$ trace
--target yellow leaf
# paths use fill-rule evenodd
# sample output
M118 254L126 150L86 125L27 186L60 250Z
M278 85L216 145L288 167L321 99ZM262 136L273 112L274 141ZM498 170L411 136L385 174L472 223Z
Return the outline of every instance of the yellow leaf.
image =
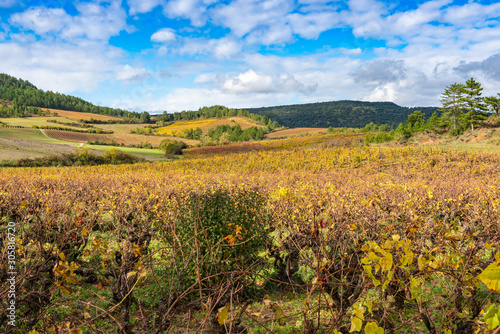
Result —
M224 325L227 323L228 319L228 308L227 306L223 306L225 307L220 308L216 316L217 316L217 320L219 324L220 325Z
M365 334L384 334L384 329L380 327L375 323L377 322L370 322L365 325Z
M364 305L366 305L370 314L373 315L372 309L373 307L373 302L370 300L366 300L364 303Z
M354 307L353 314L351 318L351 323L350 332L357 331L361 331L362 326L364 318L364 314L365 308L355 303Z
M353 316L351 320L351 323L350 332L359 331L361 330L362 326L362 320L355 316Z
M88 319L92 317L91 316L88 312L84 312L83 316L84 314L84 319Z
M128 273L127 274L127 279L131 277L132 276L137 274L137 271L132 271Z
M418 267L420 271L423 271L428 263L430 262L421 255L420 257L419 255L418 262Z
M65 254L62 252L59 253L59 257L63 262L65 259Z
M477 278L482 282L491 290L498 292L500 292L500 261L499 261L489 265Z
M89 230L84 227L82 229L82 235L83 237L87 237L89 232Z

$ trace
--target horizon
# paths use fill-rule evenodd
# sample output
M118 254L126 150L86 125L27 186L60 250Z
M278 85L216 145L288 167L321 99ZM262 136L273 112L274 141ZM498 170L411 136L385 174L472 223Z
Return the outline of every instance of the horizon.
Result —
M39 88L79 97L94 104L135 111L147 111L153 114L197 109L204 106L221 105L237 109L339 101L390 102L406 107L440 106L439 98L447 85L473 77L484 86L483 96L497 94L500 78L500 4L493 1L455 1L449 0L392 2L369 0L334 1L320 0L250 0L220 1L216 0L78 1L30 1L0 0L0 72L29 81Z

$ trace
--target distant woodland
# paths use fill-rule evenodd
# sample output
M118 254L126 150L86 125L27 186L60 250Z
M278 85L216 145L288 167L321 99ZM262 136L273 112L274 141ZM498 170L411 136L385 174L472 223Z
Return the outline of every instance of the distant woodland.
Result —
M384 124L388 124L395 128L401 123L404 124L410 114L417 110L421 110L426 117L430 117L439 108L435 107L422 107L414 108L402 107L390 102L372 102L350 101L335 101L333 102L327 102L269 107L246 109L251 113L266 116L284 126L292 128L297 127L347 127L360 128L371 122L379 125Z

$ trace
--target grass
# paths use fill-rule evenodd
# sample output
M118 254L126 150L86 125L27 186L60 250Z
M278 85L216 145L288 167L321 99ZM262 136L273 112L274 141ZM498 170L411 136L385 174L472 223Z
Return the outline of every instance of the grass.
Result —
M75 145L75 143L63 141L44 136L42 132L39 130L34 129L30 131L25 131L9 129L0 129L0 137L20 139L39 142L45 143L49 143L60 144L62 143L66 144Z
M156 149L143 149L139 148L123 147L119 147L104 145L91 145L85 144L84 147L100 151L105 151L112 148L116 148L127 153L143 156L149 157L160 158L165 158L165 156L160 150Z

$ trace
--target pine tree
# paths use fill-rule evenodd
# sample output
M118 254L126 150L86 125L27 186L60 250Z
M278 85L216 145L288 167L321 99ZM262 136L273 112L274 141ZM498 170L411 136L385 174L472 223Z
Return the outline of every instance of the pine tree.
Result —
M463 87L462 91L464 96L463 96L462 100L465 104L465 108L468 112L468 116L470 117L471 125L471 130L474 131L474 125L477 121L484 120L487 115L485 112L487 109L485 105L481 96L483 88L482 88L480 83L475 81L473 78L470 78Z
M463 96L464 92L463 91L465 86L462 84L454 83L448 86L447 86L444 92L441 96L441 101L443 108L451 112L453 118L453 122L454 130L456 130L456 122L457 118L461 115L464 108L465 104L463 100Z
M492 112L493 111L498 116L500 109L500 93L497 93L498 96L492 96L486 97L485 96L484 101Z

